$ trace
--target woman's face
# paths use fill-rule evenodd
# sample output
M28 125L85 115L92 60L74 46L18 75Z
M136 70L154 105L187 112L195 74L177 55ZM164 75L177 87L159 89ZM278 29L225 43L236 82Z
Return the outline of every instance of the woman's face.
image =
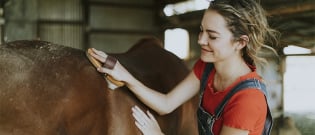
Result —
M231 32L227 27L225 19L220 14L213 10L207 10L204 14L200 27L201 31L199 35L198 44L200 44L201 48L201 59L205 62L218 62L226 60L233 57L237 54L235 50L236 50L236 43Z

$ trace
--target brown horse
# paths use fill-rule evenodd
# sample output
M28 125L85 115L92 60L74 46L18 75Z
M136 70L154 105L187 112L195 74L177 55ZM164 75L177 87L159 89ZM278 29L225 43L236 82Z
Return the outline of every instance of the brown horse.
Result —
M109 135L141 135L140 131L136 128L131 112L131 107L137 105L145 110L149 109L143 104L125 87L118 88L115 90L109 90L107 82L104 79L95 69L86 57L84 51L58 45L43 41L15 41L0 45L0 135ZM161 48L161 44L155 38L147 38L139 41L135 46L125 53L117 54L110 54L117 58L132 74L146 85L163 93L168 92L188 74L188 70L183 62L178 58L172 54ZM170 114L163 116L156 116L163 132L167 135L194 135L198 134L195 113L196 96L194 99L186 103Z

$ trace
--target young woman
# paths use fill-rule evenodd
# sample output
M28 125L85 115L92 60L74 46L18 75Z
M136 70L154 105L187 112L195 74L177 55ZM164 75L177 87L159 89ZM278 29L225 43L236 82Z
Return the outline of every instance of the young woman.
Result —
M133 93L146 105L161 115L169 113L197 94L199 94L200 82L207 63L213 63L213 67L207 80L201 99L200 107L208 113L212 115L218 105L232 88L243 81L250 79L263 80L256 72L255 65L262 64L265 60L258 57L257 53L261 47L265 47L275 51L270 47L265 45L266 41L277 41L277 32L270 28L268 25L264 11L259 4L252 0L215 0L210 3L209 7L205 12L200 27L200 32L198 42L201 47L201 55L190 74L172 90L166 94L159 93L145 86L131 75L118 61L113 69L103 68L98 69L99 72L106 73L111 75L118 80L124 81ZM249 90L242 90L234 95L225 106L221 116L215 121L213 126L210 130L215 135L261 135L263 130L266 118L268 106L267 106L264 94L256 88L246 88ZM135 117L137 127L141 130L144 135L149 135L162 134L158 124L155 119L149 112L145 113L136 107L132 107L134 117ZM93 49L92 56L104 63L108 55L100 51ZM200 134L204 134L201 130L199 129ZM200 121L203 118L198 117Z

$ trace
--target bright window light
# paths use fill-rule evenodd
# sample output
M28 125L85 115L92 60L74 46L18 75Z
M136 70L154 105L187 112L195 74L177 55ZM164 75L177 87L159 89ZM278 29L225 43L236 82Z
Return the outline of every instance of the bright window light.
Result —
M165 32L165 38L164 36L165 42L165 49L173 53L179 57L179 58L184 59L188 58L189 50L189 36L188 32L184 29L178 28L174 28L176 29L167 29Z
M304 112L302 113L312 112L313 116L315 116L315 105L313 104L315 95L315 84L314 86L315 74L314 70L315 68L315 56L287 56L286 59L286 66L285 64L286 69L283 82L284 82L284 111L293 113Z
M284 51L284 54L310 54L312 52L311 49L304 48L293 45L289 45L288 47L285 47L283 51Z
M173 8L174 10L174 5L173 4L170 4L166 5L166 6L163 10L165 15L167 16L171 16L175 14Z
M183 14L189 12L198 10L202 10L207 9L211 0L188 0L188 1L176 3L177 4L169 4L165 6L164 10L163 10L165 15L168 16Z

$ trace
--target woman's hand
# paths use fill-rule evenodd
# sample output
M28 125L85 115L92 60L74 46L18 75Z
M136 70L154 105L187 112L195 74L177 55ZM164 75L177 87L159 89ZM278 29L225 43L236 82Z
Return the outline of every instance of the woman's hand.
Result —
M114 61L113 63L112 60L109 66L110 66L110 68L102 67L97 68L97 69L99 72L108 74L118 81L129 82L128 79L129 81L132 77L130 73L114 58L111 58L115 60ZM106 62L106 59L108 59L108 55L105 53L101 51L97 50L93 48L92 47L92 52L90 53L89 54L96 59L101 62L104 63Z
M135 106L133 107L132 108L132 114L136 121L135 122L136 125L140 130L143 134L144 135L164 135L161 130L156 119L154 117L148 110L146 115L139 107Z

